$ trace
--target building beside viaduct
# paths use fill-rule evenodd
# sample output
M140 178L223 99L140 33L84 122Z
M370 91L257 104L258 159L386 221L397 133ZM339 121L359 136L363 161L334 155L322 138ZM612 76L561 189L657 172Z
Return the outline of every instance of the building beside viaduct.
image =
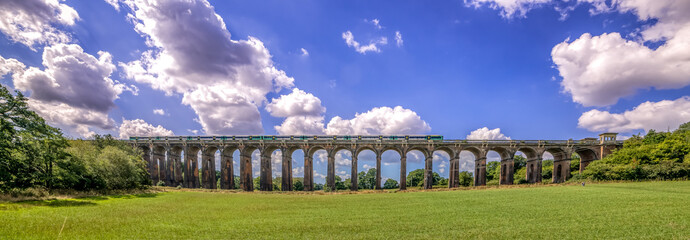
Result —
M444 140L439 136L203 136L131 137L129 142L143 151L143 159L148 162L148 169L153 183L163 181L168 186L182 186L188 188L214 188L229 189L234 188L233 161L238 161L240 188L246 191L254 191L251 155L257 149L260 153L260 186L255 186L264 192L273 190L271 158L272 152L279 149L282 153L282 191L293 191L292 153L297 150L304 151L304 190L311 192L314 188L313 157L317 150L326 150L328 158L327 166L326 188L335 189L335 157L337 152L343 150L351 152L351 190L356 191L358 187L358 154L365 150L370 150L376 154L376 188L381 189L381 155L387 151L396 151L400 156L400 189L406 189L407 166L407 152L418 151L424 155L424 189L431 189L433 180L432 157L435 151L446 152L450 158L449 188L459 187L459 156L462 151L470 152L475 156L474 179L474 186L486 185L487 152L494 151L500 155L500 185L513 184L514 177L513 158L518 151L526 155L526 180L530 183L542 182L542 156L546 151L554 156L553 172L551 182L558 183L563 182L569 177L571 156L576 152L580 157L580 172L593 161L603 158L613 150L622 146L622 141L616 141L616 133L603 133L599 139L589 138L578 140ZM216 151L220 151L220 186L216 186L215 155ZM239 151L239 159L233 160L234 151Z

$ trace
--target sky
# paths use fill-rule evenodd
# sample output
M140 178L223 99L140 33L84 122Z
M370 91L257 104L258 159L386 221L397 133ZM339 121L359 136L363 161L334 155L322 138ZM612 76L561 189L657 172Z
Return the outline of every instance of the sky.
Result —
M92 1L26 0L3 0L0 5L0 85L27 94L31 108L71 138L86 138L94 134L110 134L124 139L130 136L283 134L288 135L315 134L344 135L435 134L450 139L578 139L616 131L621 139L651 130L668 131L690 120L690 15L690 0L462 0L423 2L419 1L334 1L96 0ZM383 162L383 178L399 179L399 155L386 151ZM349 155L341 151L335 171L344 178L350 175ZM448 177L448 156L435 154L434 171ZM324 153L317 153L315 168L316 181L322 183L326 170ZM419 152L408 155L408 171L424 167ZM361 171L375 165L373 153L363 152L359 159ZM461 169L471 171L474 165L471 154L462 153ZM303 174L303 163L300 151L293 156L296 176ZM280 176L279 153L275 152L274 176ZM499 160L493 152L489 160Z

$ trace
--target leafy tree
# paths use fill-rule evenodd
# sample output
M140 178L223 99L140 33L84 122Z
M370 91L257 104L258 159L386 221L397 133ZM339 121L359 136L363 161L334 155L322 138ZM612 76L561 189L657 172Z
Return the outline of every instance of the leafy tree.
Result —
M363 171L358 174L358 188L361 189L374 189L376 184L376 170L375 168L371 168L366 172Z
M487 182L500 179L500 162L494 161L490 162L488 162L486 166L486 174Z
M542 163L542 179L547 180L545 179L550 179L552 178L553 168L554 163L553 160L543 160Z
M335 175L335 186L336 190L344 190L348 189L349 186L346 186L345 182L342 181L340 176ZM349 180L348 178L347 180Z
M527 159L521 155L517 155L517 154L513 157L514 171L516 172L520 169L525 168Z
M408 174L408 175L406 179L407 183L406 182L407 186L413 187L418 186L422 186L424 181L424 169L417 169L412 171Z
M465 187L472 186L474 182L473 175L472 173L465 171L463 171L459 173L459 185Z
M389 178L389 179L386 180L383 186L383 189L395 189L399 188L398 182L395 180Z
M324 184L318 183L317 182L314 186L314 190L324 190Z
M5 86L0 86L0 193L13 188L21 189L36 186L52 188L56 163L66 161L68 156L63 150L67 145L66 139L62 135L61 131L46 124L44 120L34 112L28 109L27 100L21 92L16 91L14 97Z
M298 191L302 191L304 190L304 186L302 182L303 181L295 181L293 185L293 190Z

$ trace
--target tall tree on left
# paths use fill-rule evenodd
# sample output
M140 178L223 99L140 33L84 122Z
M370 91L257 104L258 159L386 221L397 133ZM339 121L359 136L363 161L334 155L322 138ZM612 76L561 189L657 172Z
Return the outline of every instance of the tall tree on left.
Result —
M5 192L14 188L20 189L38 186L51 189L53 182L53 165L58 161L67 159L67 154L64 150L68 143L59 129L52 127L45 123L45 120L29 109L27 103L27 99L21 92L16 91L14 96L6 87L0 85L0 192Z

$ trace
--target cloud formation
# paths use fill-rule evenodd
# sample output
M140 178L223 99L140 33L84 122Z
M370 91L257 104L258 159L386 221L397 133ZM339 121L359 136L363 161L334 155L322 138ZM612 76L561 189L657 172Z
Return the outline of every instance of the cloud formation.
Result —
M534 8L539 7L544 4L551 2L551 0L464 0L465 5L469 7L479 8L483 6L488 5L492 9L501 11L500 15L505 18L521 17L525 17L526 13L530 10Z
M374 108L367 112L363 113L357 113L353 119L344 119L338 116L331 119L325 131L329 135L377 135L381 134L385 135L394 134L420 134L428 132L431 130L430 126L415 112L409 109L406 109L400 106L393 107L395 108L383 107Z
M386 45L387 43L387 39L386 37L382 37L376 40L374 40L370 41L368 45L362 45L354 39L354 36L351 31L347 31L342 33L342 37L347 45L347 46L352 47L354 48L356 52L363 54L366 54L366 52L374 52L378 53L382 50L376 45Z
M164 92L169 95L175 93L183 95L182 103L190 106L199 116L198 120L206 134L254 134L263 132L258 107L266 102L266 94L272 91L277 92L284 88L292 87L294 79L286 75L284 71L275 68L268 50L258 38L250 37L246 40L233 40L223 20L206 0L181 1L181 0L156 2L140 0L123 1L132 11L129 17L138 33L145 38L152 49L144 52L139 60L120 64L128 77L138 82L150 84L153 88Z
M57 25L72 26L79 18L78 13L72 8L65 4L61 3L57 0L4 0L0 2L0 31L8 37L11 41L23 44L34 50L35 45L41 44L48 45L52 45L58 43L67 43L71 41L70 35L56 28Z
M29 106L49 122L64 128L69 133L75 132L84 137L90 137L93 133L92 128L98 128L104 130L109 130L115 127L114 121L108 117L109 111L115 107L114 102L123 91L130 91L136 95L136 87L130 87L109 78L115 69L110 53L100 51L97 58L85 52L80 46L73 44L58 44L45 48L42 56L44 71L34 67L25 68L14 59L2 59L2 72L7 73L6 69L12 70L12 77L15 88L22 91L30 93Z
M160 125L154 126L148 123L141 119L127 120L123 119L123 121L119 128L119 135L121 139L127 139L131 136L170 136L174 135L173 131L166 129Z
M578 127L593 131L628 132L641 129L648 131L652 129L659 131L665 131L670 128L671 130L675 129L681 124L690 121L690 97L686 96L673 100L665 100L657 102L645 102L630 110L620 113L611 113L607 111L591 110L582 114L578 121Z
M395 38L396 44L398 47L402 47L403 46L403 42L402 35L400 32L401 31L396 31L395 34Z
M580 1L593 3L592 13L615 11L623 13L632 12L642 21L653 19L659 20L652 25L644 28L640 33L641 39L633 41L624 39L619 33L606 33L595 37L587 32L572 42L567 40L555 46L552 51L552 58L563 80L561 84L564 91L571 94L574 101L585 106L605 106L615 104L620 98L633 95L639 90L652 88L659 89L676 89L690 85L690 13L690 1L682 0L656 1L613 1L610 5L601 0ZM655 42L661 40L666 40L655 50L644 45L645 42Z
M486 128L488 127L485 127L474 130L470 134L466 136L466 139L471 140L510 140L511 138L506 136L502 133L500 128L490 129Z

